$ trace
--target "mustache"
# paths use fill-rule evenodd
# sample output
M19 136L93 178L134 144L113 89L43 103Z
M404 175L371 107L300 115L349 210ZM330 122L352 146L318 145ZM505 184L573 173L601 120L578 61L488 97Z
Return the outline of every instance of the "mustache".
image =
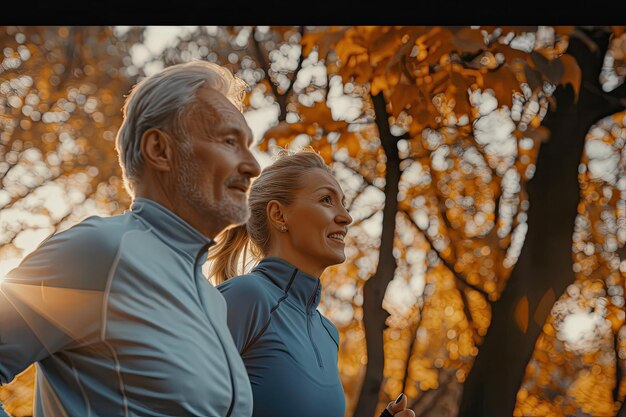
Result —
M243 187L247 190L249 190L251 182L250 180L251 179L246 176L234 176L229 178L225 181L225 185L228 187Z

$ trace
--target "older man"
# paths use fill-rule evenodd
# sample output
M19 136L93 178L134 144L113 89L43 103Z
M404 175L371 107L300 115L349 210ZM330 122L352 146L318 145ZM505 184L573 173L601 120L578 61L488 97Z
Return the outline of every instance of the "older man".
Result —
M251 416L252 395L246 371L227 327L225 300L201 272L214 237L228 226L243 223L248 219L247 192L251 180L261 170L250 150L252 134L240 110L246 84L221 66L200 61L168 67L136 85L124 106L124 118L116 143L127 189L134 198L130 210L114 217L92 217L46 240L0 283L0 383L7 383L34 361L37 367L35 416L47 417L68 416Z

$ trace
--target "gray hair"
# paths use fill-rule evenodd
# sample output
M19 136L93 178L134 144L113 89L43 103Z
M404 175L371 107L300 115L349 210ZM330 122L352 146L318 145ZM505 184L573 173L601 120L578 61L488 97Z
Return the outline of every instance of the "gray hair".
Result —
M242 112L247 85L243 80L234 75L229 69L207 61L194 61L170 66L144 79L133 87L125 102L123 109L123 121L117 134L116 145L125 186L130 195L134 198L134 189L143 171L143 158L140 151L141 136L150 128L159 128L167 130L176 131L181 127L186 107L197 100L196 93L199 88L205 85L222 93Z

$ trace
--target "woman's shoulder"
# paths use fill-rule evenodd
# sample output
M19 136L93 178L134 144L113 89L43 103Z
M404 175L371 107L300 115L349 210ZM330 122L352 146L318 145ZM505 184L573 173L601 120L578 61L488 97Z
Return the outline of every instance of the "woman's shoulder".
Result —
M257 301L262 300L271 300L273 296L270 285L262 277L257 274L251 273L240 275L231 278L217 285L216 287L222 294L235 296L242 301L249 298L249 299Z
M334 341L337 346L339 346L339 340L340 338L338 330L335 324L321 313L320 312L320 316L322 324L325 329Z
M239 334L246 329L255 334L263 328L270 318L272 310L279 302L279 297L267 283L264 278L254 274L246 274L230 278L230 279L216 286L224 298L228 309L228 322L229 326L234 333L237 341L252 340L253 336ZM240 352L244 345L238 345ZM248 323L243 326L242 323Z

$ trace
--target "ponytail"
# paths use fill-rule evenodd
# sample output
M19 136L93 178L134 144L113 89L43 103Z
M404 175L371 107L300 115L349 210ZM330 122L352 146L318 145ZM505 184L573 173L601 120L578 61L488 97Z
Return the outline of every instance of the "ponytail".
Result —
M211 266L209 272L209 277L213 279L215 285L221 283L234 276L239 274L237 271L237 266L240 260L240 256L243 256L241 260L242 267L241 274L245 273L246 260L249 248L251 253L252 261L259 259L259 254L253 242L250 240L245 223L228 229L222 232L216 239L218 242L214 247L210 249L208 258L211 262Z

